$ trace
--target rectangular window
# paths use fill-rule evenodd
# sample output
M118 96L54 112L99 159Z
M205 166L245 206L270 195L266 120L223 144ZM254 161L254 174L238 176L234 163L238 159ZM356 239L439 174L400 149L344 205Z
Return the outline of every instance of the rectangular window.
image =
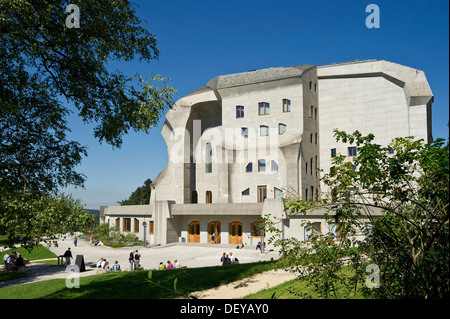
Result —
M310 107L309 114L309 118L313 118L314 108L314 107L312 104Z
M283 99L283 112L290 112L291 110L291 101L287 99Z
M152 235L154 234L154 221L149 221L149 234Z
M332 148L334 149L331 149L331 158L333 158L337 156L336 148Z
M244 116L244 106L236 106L236 118L243 118Z
M206 194L206 203L212 203L212 193L211 191L207 191Z
M282 123L279 123L279 135L282 135L286 130L286 125Z
M252 162L250 162L246 167L246 172L249 173L247 172L252 172Z
M318 135L319 134L315 133L315 143L317 146L318 142Z
M261 102L257 105L259 105L258 110L258 114L261 115L266 115L270 114L270 104L266 102Z
M258 186L258 203L263 202L264 202L264 201L267 197L267 186Z
M134 219L134 231L135 233L139 233L139 220L135 218Z
M131 218L123 218L123 232L131 232Z
M258 161L258 171L260 172L264 172L265 170L265 160L263 159L259 160Z
M247 137L248 137L248 129L247 127L243 127L242 126L241 131L242 136Z
M260 136L268 136L269 134L269 127L264 125L261 125L260 128Z
M355 147L348 147L348 156L351 157L356 156L357 154L357 148Z
M116 224L115 225L116 227L116 228L120 230L120 218L116 218L116 222L115 220Z
M321 232L321 222L314 222L310 225L308 225L304 227L304 235L305 241L309 241L314 234L320 234Z
M207 143L205 147L205 173L211 173L212 171L212 150L211 143Z

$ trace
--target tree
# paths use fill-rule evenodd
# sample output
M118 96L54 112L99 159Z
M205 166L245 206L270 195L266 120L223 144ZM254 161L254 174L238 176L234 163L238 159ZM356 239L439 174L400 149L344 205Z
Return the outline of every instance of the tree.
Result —
M308 280L316 287L323 287L323 297L332 297L337 282L335 269L341 266L344 255L340 253L340 247L347 248L352 247L357 250L351 256L350 264L354 269L354 276L347 280L347 288L351 285L356 289L356 281L362 282L361 260L367 253L368 261L379 269L379 281L380 285L378 289L364 289L364 293L372 297L385 298L448 298L450 289L449 278L449 148L442 138L430 144L424 144L422 140L415 140L411 137L394 139L390 146L386 147L373 143L374 138L372 134L363 137L357 130L351 134L334 130L336 140L356 145L358 149L358 156L349 161L345 156L338 156L332 161L333 169L322 177L322 182L332 189L327 197L317 201L312 200L292 199L287 206L288 214L304 214L313 209L327 209L327 221L346 226L341 230L343 238L338 245L330 242L328 234L318 234L311 242L310 251L301 248L304 243L294 243L290 240L278 238L273 239L286 255L291 254L299 267L316 273L315 276L306 276L303 280ZM363 229L365 219L369 223L365 240L359 241L355 240L355 233ZM334 253L333 258L325 259L326 253L319 253L324 246ZM324 278L336 278L325 286ZM274 227L270 222L266 222L268 227ZM327 272L334 265L338 266Z
M95 123L94 136L100 141L119 148L122 143L122 136L132 130L146 132L157 123L164 110L170 107L175 90L167 85L165 76L153 75L150 80L144 75L126 75L119 70L111 70L108 62L115 60L127 62L137 58L145 63L158 58L157 38L141 26L142 22L136 15L133 4L125 0L73 1L80 9L80 28L68 28L65 23L68 16L65 1L0 0L0 199L1 203L0 232L8 232L12 239L20 234L11 232L11 224L17 217L21 208L33 202L45 201L56 210L57 190L68 185L83 186L86 176L76 172L75 168L87 154L86 148L78 143L67 139L68 126L67 116L74 111L86 123ZM71 208L78 206L80 202L72 201ZM7 203L17 203L13 207ZM58 223L64 223L62 218Z
M118 202L121 206L126 205L144 205L149 204L151 192L151 190L150 186L152 182L151 179L147 179L144 183L144 185L139 187L134 191L133 191L128 199L122 201L118 201Z

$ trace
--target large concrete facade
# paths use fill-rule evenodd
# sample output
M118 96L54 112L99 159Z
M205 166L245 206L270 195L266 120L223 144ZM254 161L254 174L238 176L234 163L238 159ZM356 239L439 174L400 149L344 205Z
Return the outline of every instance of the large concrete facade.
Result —
M284 211L284 198L294 196L305 198L320 196L329 190L320 188L320 175L315 168L320 168L327 172L331 164L331 150L335 148L337 153L347 154L349 145L335 142L332 131L336 128L348 132L359 130L362 134L373 133L378 144L388 145L394 137L414 136L431 143L431 107L433 96L423 71L382 60L366 60L320 66L310 65L264 69L216 77L202 87L177 101L167 115L161 133L166 143L169 157L168 166L153 180L150 205L125 207L104 207L102 217L104 221L117 226L123 231L134 233L143 238L142 222L147 222L146 239L152 244L166 244L172 242L210 242L212 232L217 236L216 242L255 244L261 239L257 230L258 218L268 214L282 221L279 226L285 237L293 236L304 239L304 231L300 224L305 219L323 223L322 231L329 231L320 211L301 218L286 218Z

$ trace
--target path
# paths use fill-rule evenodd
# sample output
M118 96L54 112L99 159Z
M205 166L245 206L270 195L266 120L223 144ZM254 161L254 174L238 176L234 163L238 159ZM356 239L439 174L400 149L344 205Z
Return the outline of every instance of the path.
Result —
M287 281L295 279L297 276L288 272L279 270L277 271L273 270L251 276L241 280L202 291L192 293L191 295L199 299L238 299L265 289L271 288Z
M234 245L220 245L179 243L162 246L156 246L148 248L136 247L113 248L102 246L90 246L89 242L79 240L77 247L74 247L71 236L64 240L58 240L58 246L49 248L57 255L62 255L70 246L74 260L77 254L83 255L87 271L80 273L82 277L96 274L96 269L91 267L102 257L109 261L111 266L117 259L123 271L128 269L128 256L130 251L138 249L141 256L141 263L144 269L157 269L161 261L165 263L168 259L172 261L176 259L184 266L189 268L221 265L220 258L223 252L232 252L243 263L266 261L278 258L278 252L270 251L262 254L254 247L248 246L238 251ZM280 284L296 277L288 273L271 271L253 276L233 283L196 293L198 298L212 298L216 299L229 298L240 298L251 293ZM26 277L0 283L0 288L14 285L59 278L67 278L68 274L63 267L50 266L46 264L31 263L27 267L27 273Z

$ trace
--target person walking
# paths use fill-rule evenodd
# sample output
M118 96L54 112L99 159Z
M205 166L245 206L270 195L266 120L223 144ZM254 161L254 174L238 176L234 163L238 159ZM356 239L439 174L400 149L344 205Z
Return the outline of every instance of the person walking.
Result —
M132 271L134 266L134 253L135 252L131 251L129 257L129 270Z
M76 236L75 235L74 240L73 242L75 247L77 247L78 237Z
M63 256L65 257L65 266L67 267L71 263L70 259L73 258L72 255L70 248L70 246L66 251Z

